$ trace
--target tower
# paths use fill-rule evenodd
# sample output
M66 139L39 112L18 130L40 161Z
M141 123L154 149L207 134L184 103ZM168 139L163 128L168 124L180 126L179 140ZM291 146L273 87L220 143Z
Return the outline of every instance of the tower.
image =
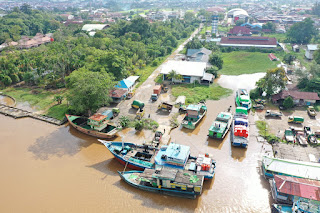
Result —
M219 16L217 15L212 15L212 27L211 34L213 34L217 35L218 33L218 26Z

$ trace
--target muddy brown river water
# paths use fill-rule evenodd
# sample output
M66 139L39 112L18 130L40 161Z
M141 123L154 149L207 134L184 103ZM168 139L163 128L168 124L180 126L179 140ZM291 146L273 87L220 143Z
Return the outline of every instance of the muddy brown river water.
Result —
M247 150L230 147L229 137L222 141L207 140L207 131L213 120L218 113L233 104L234 98L230 97L219 101L208 101L208 113L204 119L194 131L188 131L178 128L171 131L172 141L191 146L193 155L197 155L199 152L212 154L217 162L216 175L212 181L205 182L203 194L195 200L188 200L180 198L165 196L139 190L132 187L120 180L116 170L123 170L123 168L112 156L103 145L93 138L82 134L67 125L59 127L29 118L15 120L0 114L0 169L2 173L0 177L0 212L94 212L233 212L270 212L270 199L268 183L259 174L258 161L263 153L262 145L251 134L251 142ZM128 130L121 134L124 141L134 141L136 137L147 138L151 136L151 132L137 134L133 131ZM121 140L120 136L117 140Z

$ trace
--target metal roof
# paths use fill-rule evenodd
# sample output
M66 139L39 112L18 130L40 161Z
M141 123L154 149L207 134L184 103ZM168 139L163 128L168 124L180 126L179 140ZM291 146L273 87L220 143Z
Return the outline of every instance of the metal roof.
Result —
M308 46L307 44L307 49L313 51L317 50L318 49L318 45L316 44L309 44Z
M276 185L278 191L282 193L310 199L320 201L320 181L304 179L305 178L299 178L280 175L275 175L274 178Z
M183 61L179 61L169 60L168 62L163 65L160 73L163 74L168 74L173 70L177 72L179 74L185 76L192 76L203 77L204 73L204 71L206 68L206 63L204 62L197 62Z
M262 160L263 165L265 169L274 172L284 174L284 175L310 179L315 180L320 180L320 164L316 163L307 162L291 160L274 158L266 156L264 156Z
M114 87L119 88L127 89L134 85L134 82L131 81L126 79L124 79L119 82L118 83L118 84Z
M90 31L101 30L110 25L104 24L85 24L82 28L82 30L86 31Z

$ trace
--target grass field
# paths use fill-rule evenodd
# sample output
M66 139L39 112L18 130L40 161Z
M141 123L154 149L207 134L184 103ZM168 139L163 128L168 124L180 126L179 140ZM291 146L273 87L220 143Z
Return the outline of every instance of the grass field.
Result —
M174 85L172 89L172 93L175 97L182 96L186 96L186 104L195 103L197 103L202 100L219 100L220 98L229 96L232 92L232 90L225 88L222 87L214 83L209 86L200 85L186 84L178 85Z
M223 67L219 72L219 74L230 75L252 74L254 73L265 72L269 69L275 68L280 62L278 61L271 61L268 57L268 53L253 52L237 51L233 51L235 52L226 53L222 53L223 60L224 62Z

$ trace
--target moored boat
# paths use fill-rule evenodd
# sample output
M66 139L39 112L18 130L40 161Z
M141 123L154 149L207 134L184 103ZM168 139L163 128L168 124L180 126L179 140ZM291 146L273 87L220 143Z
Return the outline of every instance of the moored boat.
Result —
M292 205L282 204L273 204L272 207L271 212L274 213L293 213L292 209L293 207Z
M154 168L155 165L154 158L158 150L158 149L150 146L144 145L138 145L133 143L119 142L109 142L101 140L99 140L101 143L105 145L107 149L111 152L117 161L121 162L120 163L128 168L138 170L143 170L147 168Z
M248 114L247 109L243 107L237 107L235 113L234 118L232 122L230 140L231 144L234 146L242 147L247 148L249 139L249 127Z
M211 138L223 139L229 130L231 126L233 120L233 116L232 113L228 112L223 112L219 113L215 120L209 129L209 134L207 135Z
M249 110L251 108L252 104L248 91L245 89L239 89L236 91L236 95L235 100L237 106L240 107L244 107L248 109Z
M196 127L196 126L206 114L207 110L205 103L201 102L196 105L192 105L192 104L187 106L186 111L187 113L182 122L182 126L189 129L195 129Z
M136 171L118 172L121 178L127 183L132 186L142 190L159 193L161 194L180 197L185 198L195 199L198 194L199 196L202 192L204 177L202 176L193 174L191 171L186 171L165 167L154 169L146 169L143 171Z
M88 118L79 116L71 115L66 114L66 117L70 125L72 126L79 131L85 134L93 136L98 138L109 139L115 137L117 132L119 131L117 127L113 125L108 122L108 116L97 113Z

